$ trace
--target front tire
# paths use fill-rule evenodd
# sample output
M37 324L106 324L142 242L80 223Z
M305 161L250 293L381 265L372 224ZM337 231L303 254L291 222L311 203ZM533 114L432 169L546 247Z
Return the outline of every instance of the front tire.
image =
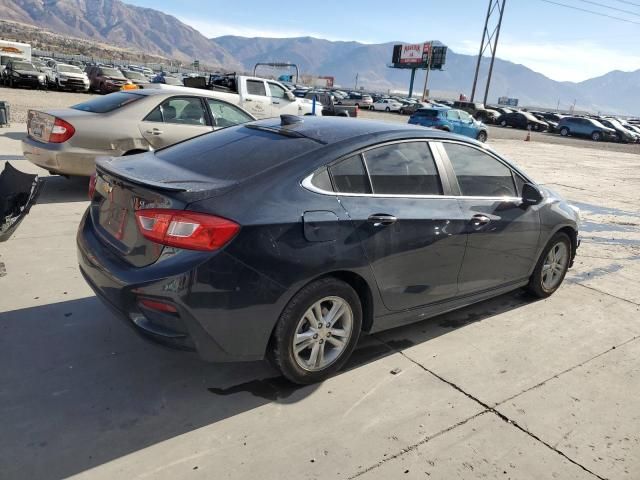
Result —
M591 138L592 140L597 142L601 140L601 133L597 131L594 131L591 136Z
M572 252L572 245L568 235L562 232L557 232L551 239L543 251L540 257L528 284L527 289L529 292L539 298L547 298L559 288L565 277L571 262Z
M486 142L486 141L488 137L487 132L483 131L479 132L476 139L480 142L482 143Z
M309 384L319 382L324 380L342 368L355 348L362 327L362 307L359 297L350 285L333 277L328 277L313 282L305 287L293 297L280 316L272 337L269 356L273 363L289 381L300 384Z
M559 132L561 136L565 137L569 135L569 129L565 127L564 127L562 128L561 128L560 132Z
M508 127L507 126L507 124L506 120L502 120L500 123L500 125L504 128Z
M385 110L388 114L390 112L390 108L388 107L386 107Z

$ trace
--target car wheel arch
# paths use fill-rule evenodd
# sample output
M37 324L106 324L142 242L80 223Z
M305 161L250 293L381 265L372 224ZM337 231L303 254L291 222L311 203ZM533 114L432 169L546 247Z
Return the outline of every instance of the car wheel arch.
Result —
M362 322L362 331L369 332L373 326L374 320L374 302L373 293L369 284L366 279L359 274L348 270L338 270L321 274L310 279L290 293L287 297L283 305L282 309L283 311L294 297L301 291L309 285L322 279L333 277L346 283L355 290L360 300L363 315ZM276 317L271 331L267 349L271 346L274 334L277 324L277 319Z

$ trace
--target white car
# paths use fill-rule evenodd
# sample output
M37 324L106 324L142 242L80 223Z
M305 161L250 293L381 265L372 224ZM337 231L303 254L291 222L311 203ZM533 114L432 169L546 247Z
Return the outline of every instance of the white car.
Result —
M90 82L86 73L82 71L79 67L72 65L60 63L56 63L52 68L51 77L51 82L54 88L61 90L72 90L86 92L89 90Z
M377 111L395 112L399 112L404 105L393 99L381 99L375 102L374 102L371 108Z

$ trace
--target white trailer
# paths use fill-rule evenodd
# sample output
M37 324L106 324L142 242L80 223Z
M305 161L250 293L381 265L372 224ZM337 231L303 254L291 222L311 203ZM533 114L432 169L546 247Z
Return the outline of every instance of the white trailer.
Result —
M14 41L0 40L0 58L4 59L5 57L10 58L19 58L24 59L31 62L32 58L32 54L31 45ZM3 66L6 62L3 59Z

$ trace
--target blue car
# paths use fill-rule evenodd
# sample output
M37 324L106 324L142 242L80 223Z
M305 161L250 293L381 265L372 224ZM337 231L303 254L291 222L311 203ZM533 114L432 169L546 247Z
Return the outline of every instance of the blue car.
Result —
M464 111L456 109L446 108L424 108L416 111L410 118L408 123L411 124L434 128L462 135L473 138L481 142L485 142L488 137L488 130L486 125L474 119L471 115Z

